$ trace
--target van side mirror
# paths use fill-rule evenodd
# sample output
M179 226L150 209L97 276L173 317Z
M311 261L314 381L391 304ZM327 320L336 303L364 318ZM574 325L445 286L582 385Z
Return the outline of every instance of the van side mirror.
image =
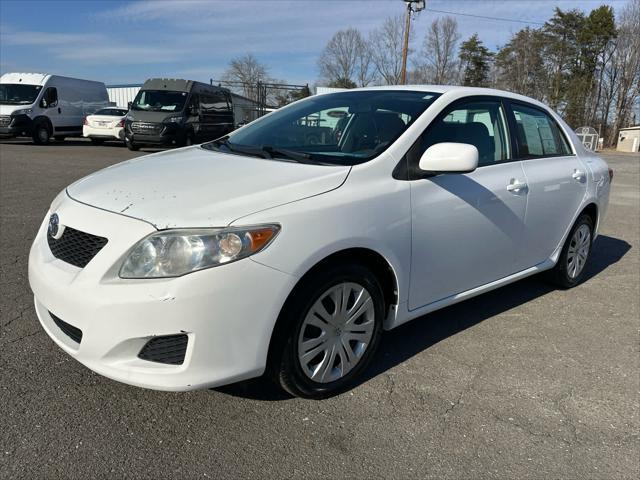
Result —
M479 154L477 148L473 145L461 143L439 143L433 145L426 150L420 159L419 164L419 168L426 173L438 174L443 173L469 173L474 171L478 167Z
M127 101L127 106L128 110L131 110L132 104L132 103L130 100L128 103Z

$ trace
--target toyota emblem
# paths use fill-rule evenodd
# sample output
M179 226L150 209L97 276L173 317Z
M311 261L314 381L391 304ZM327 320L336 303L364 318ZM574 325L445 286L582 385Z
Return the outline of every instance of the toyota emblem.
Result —
M50 217L49 221L48 232L51 237L56 238L59 232L59 218L57 214L53 213Z

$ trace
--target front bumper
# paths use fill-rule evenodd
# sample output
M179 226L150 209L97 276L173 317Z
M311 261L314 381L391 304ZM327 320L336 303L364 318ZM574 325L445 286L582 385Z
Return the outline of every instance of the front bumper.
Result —
M143 131L134 131L131 123L127 123L125 132L126 138L128 141L137 145L146 145L169 146L182 145L186 139L186 132L183 126L178 124L172 123L166 124L162 123L152 124L146 124L156 126L147 132Z
M19 114L21 115L3 116L0 120L0 135L9 137L22 136L30 136L32 132L32 120L27 114Z
M161 390L186 390L216 386L260 375L264 372L271 334L282 305L296 282L296 278L248 259L172 279L138 280L123 280L118 277L118 268L125 254L134 243L155 230L145 222L83 205L67 197L54 209L62 224L110 239L105 247L82 270L52 256L46 240L47 221L43 222L31 249L29 260L29 281L34 294L36 311L43 328L62 349L89 368L107 377L132 385ZM180 365L156 363L138 358L139 351L154 336L182 334L189 336L184 362ZM82 341L77 344L53 321L51 314L82 331Z

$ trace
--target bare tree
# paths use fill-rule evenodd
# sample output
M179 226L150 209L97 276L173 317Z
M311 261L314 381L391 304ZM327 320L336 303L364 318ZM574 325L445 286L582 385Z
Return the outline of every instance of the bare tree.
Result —
M371 65L371 53L359 30L353 28L349 28L337 32L326 45L318 61L318 65L321 75L332 84L348 84L352 82L360 86L365 86L372 82L373 76Z
M246 55L232 59L227 69L222 76L223 80L230 82L239 82L242 84L233 89L241 90L243 95L253 100L258 100L258 95L257 86L258 82L267 82L272 81L268 74L268 70L267 66L261 63L251 53Z
M495 58L494 80L493 84L498 88L533 97L542 101L546 101L548 88L548 73L545 67L544 58L541 53L544 43L544 34L538 30L527 27L514 34L508 43L500 49Z
M404 22L402 16L396 16L394 17L388 17L380 27L373 30L370 35L369 40L369 46L372 61L383 83L389 85L396 85L401 83L403 35Z
M425 37L420 57L415 63L416 68L426 82L437 84L449 84L458 82L458 64L456 58L457 45L460 39L460 35L458 31L457 21L452 17L447 16L442 18L436 19L430 26Z

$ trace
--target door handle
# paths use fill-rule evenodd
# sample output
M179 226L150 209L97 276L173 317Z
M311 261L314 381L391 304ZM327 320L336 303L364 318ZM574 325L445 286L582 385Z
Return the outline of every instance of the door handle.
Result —
M572 174L572 178L580 182L584 181L585 177L585 172L582 171L577 169L574 169L574 173Z
M60 115L61 113L61 108L59 107L58 106L57 110Z
M507 191L512 192L520 192L521 190L525 190L528 186L526 182L521 182L515 179L511 179L510 183L507 186Z

